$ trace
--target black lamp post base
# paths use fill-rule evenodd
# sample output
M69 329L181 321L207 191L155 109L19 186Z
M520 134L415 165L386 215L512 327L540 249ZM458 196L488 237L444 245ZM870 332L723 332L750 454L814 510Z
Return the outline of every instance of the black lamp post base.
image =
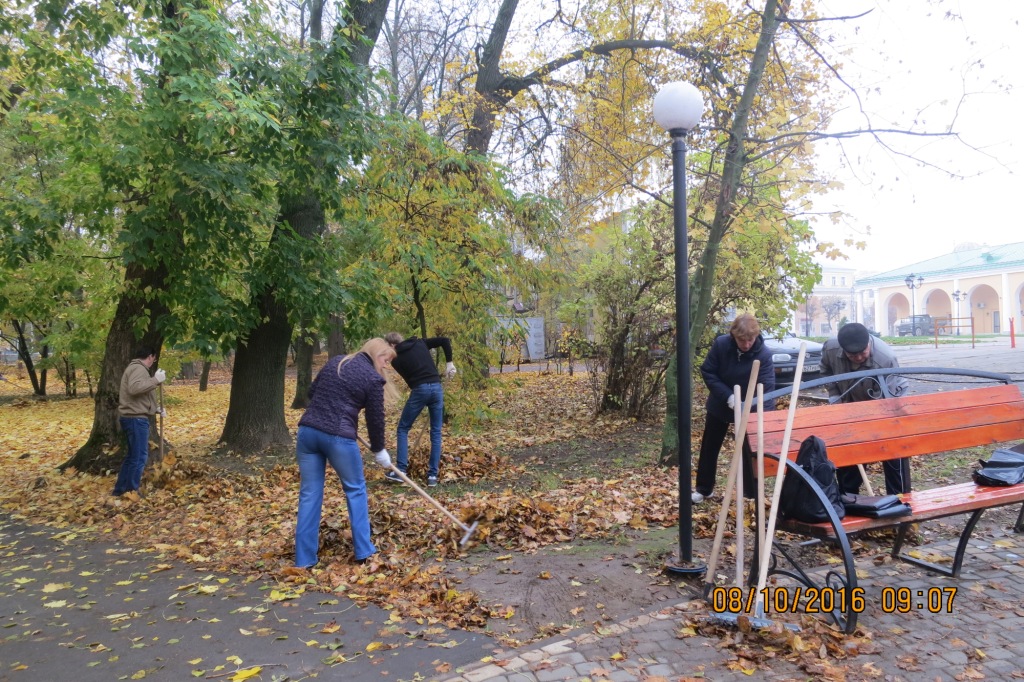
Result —
M703 576L707 570L707 565L695 562L678 562L678 557L673 556L666 561L663 568L664 572L670 575L682 577L692 577Z

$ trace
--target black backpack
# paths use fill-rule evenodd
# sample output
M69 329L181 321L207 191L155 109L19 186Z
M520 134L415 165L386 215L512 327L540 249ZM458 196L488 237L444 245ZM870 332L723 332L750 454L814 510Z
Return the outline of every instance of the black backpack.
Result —
M1024 482L1024 451L1019 446L1011 449L997 449L988 461L978 460L981 468L974 470L972 475L976 484L986 486L1012 486Z
M838 518L842 519L845 515L845 509L836 477L834 464L828 459L825 443L818 437L813 435L806 438L801 445L795 464L809 474L818 484L831 504ZM828 521L829 517L821 502L803 479L793 472L788 472L784 479L781 493L779 514L784 519L792 519L809 523L816 523Z

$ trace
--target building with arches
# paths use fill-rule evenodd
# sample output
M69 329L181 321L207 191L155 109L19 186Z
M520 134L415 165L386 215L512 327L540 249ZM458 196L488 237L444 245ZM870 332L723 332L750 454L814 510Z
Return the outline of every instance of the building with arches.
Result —
M949 322L942 325L946 334L970 334L972 325L976 334L1008 334L1011 319L1016 331L1020 333L1024 314L1024 241L1000 246L970 246L959 248L952 253L912 264L894 270L857 279L854 285L856 319L886 335L895 335L895 325L913 314L926 314ZM912 277L913 289L906 282Z

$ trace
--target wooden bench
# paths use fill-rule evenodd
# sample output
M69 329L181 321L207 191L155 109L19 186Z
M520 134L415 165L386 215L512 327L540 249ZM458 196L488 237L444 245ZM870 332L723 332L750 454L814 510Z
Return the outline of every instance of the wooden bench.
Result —
M871 463L889 459L931 455L969 447L982 446L1024 439L1024 396L1008 377L960 370L944 370L946 374L982 375L986 378L999 377L1005 384L844 404L796 409L788 457L793 462L804 438L815 434L826 443L829 458L837 467ZM823 507L830 512L830 521L817 524L779 520L777 530L830 541L842 550L845 576L829 570L823 586L833 590L857 588L857 577L848 536L873 529L897 528L892 556L950 577L958 577L971 534L986 509L1024 502L1024 484L1010 487L981 487L969 481L927 490L916 490L900 497L911 506L912 514L890 520L848 516L840 521L826 502ZM900 553L910 524L969 513L949 568ZM785 409L764 415L765 474L775 476L787 418ZM768 575L785 575L809 587L821 587L798 563L783 542L774 542ZM803 386L817 386L862 375L877 378L882 385L887 374L909 375L937 370L904 368L893 370L873 370L817 380ZM847 632L854 631L857 615L846 598L847 613L832 612L831 617ZM799 475L824 502L824 494L814 480L799 467L789 466L785 475ZM752 448L757 449L757 422L751 417L748 432ZM1015 525L1016 532L1024 531L1024 503Z

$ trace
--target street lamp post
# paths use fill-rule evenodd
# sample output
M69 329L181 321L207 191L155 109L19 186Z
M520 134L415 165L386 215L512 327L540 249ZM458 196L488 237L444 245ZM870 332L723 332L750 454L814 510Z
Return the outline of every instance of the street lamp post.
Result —
M914 274L912 273L906 277L904 281L906 285L911 291L912 314L911 317L911 335L916 336L917 332L916 309L915 301L916 297L915 290L920 288L923 283L923 277L919 276L916 279L916 284Z
M674 245L675 253L676 359L679 505L679 545L676 564L667 563L665 568L667 572L685 575L700 575L706 571L706 566L694 564L692 555L691 442L692 396L689 327L688 250L685 167L685 136L697 125L704 107L702 96L694 85L682 82L674 82L666 85L656 95L653 105L653 115L657 123L671 135L672 145Z
M966 299L966 292L961 292L959 289L951 293L956 305L957 314L956 329L956 335L960 336L960 301Z

